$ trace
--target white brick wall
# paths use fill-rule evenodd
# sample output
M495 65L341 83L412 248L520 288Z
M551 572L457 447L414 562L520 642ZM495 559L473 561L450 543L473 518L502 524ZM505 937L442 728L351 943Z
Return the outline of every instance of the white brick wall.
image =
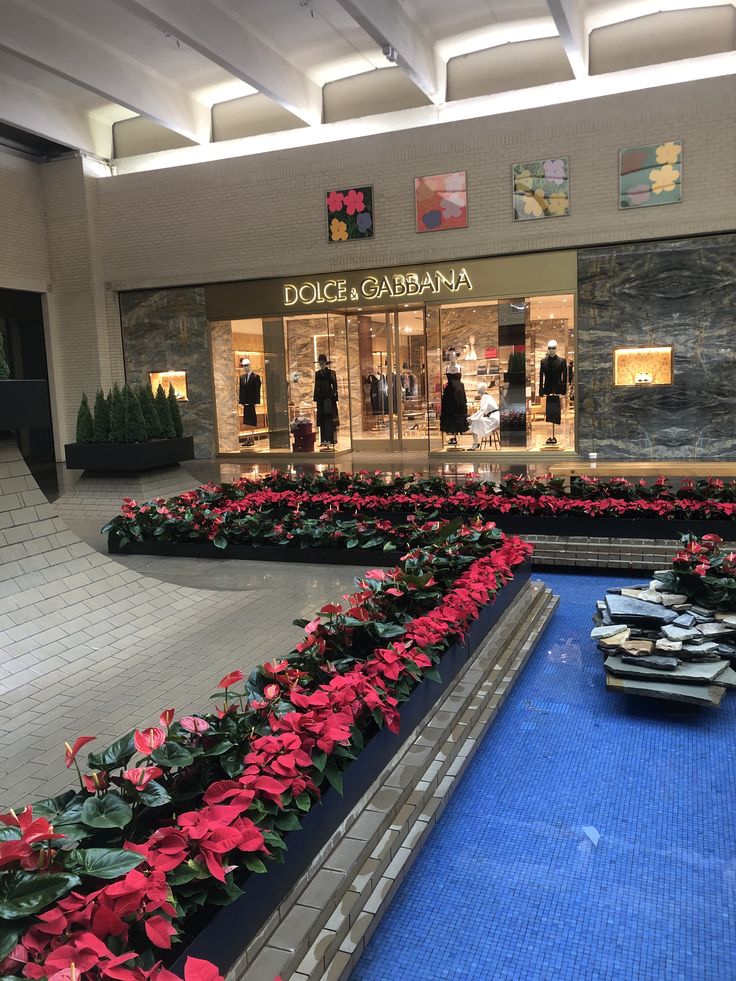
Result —
M0 151L0 288L8 288L42 292L46 290L50 278L46 234L45 217L41 186L41 169L37 164L9 152Z

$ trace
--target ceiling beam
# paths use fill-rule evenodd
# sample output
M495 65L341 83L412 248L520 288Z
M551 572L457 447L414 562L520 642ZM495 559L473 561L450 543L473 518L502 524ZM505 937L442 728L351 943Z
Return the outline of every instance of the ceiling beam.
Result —
M586 24L583 0L546 0L562 42L571 67L576 78L584 78L588 76L589 56L589 36Z
M396 0L338 0L338 2L375 42L380 45L385 56L404 70L421 91L435 104L442 104L446 98L446 67L431 41L425 34L420 24L413 19Z
M115 0L118 5L138 15L161 30L168 32L211 61L256 89L307 123L313 125L322 123L322 92L319 86L265 43L215 5L198 0Z
M146 66L117 54L124 41L122 37L114 39L115 48L96 43L70 26L51 16L47 17L33 7L24 5L23 0L0 0L2 4L2 27L0 31L0 49L97 94L103 99L123 106L199 143L210 141L211 115L207 107L195 101L185 90L150 70Z
M4 123L46 139L95 156L111 157L111 127L94 123L87 114L69 103L55 98L38 88L0 72L0 118Z

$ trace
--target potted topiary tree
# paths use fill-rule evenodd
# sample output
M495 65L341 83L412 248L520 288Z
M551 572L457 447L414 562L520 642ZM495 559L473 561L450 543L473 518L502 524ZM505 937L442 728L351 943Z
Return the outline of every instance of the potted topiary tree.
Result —
M13 379L11 369L6 355L4 337L0 331L0 429L4 431L32 427L44 427L50 425L50 413L48 391L48 383L42 379Z
M93 416L84 393L77 418L76 442L65 446L66 465L68 469L81 469L101 471L140 471L176 464L194 456L193 437L183 435L183 425L178 408L159 385L155 399L149 385L132 388L127 382L122 388L116 383L106 397L101 390L96 395Z

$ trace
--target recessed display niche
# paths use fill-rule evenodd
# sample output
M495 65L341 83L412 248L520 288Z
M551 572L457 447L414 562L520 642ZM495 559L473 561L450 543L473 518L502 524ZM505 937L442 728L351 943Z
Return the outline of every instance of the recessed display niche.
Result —
M614 386L638 386L669 385L673 384L673 347L616 348L613 353Z

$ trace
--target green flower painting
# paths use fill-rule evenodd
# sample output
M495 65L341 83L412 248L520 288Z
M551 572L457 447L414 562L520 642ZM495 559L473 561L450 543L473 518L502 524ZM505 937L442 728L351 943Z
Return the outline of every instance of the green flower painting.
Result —
M512 168L513 188L513 208L515 221L522 221L570 215L569 169L567 156L514 164Z
M657 144L627 148L620 151L620 184L619 205L620 209L627 209L677 203L682 199L682 142L677 139Z

